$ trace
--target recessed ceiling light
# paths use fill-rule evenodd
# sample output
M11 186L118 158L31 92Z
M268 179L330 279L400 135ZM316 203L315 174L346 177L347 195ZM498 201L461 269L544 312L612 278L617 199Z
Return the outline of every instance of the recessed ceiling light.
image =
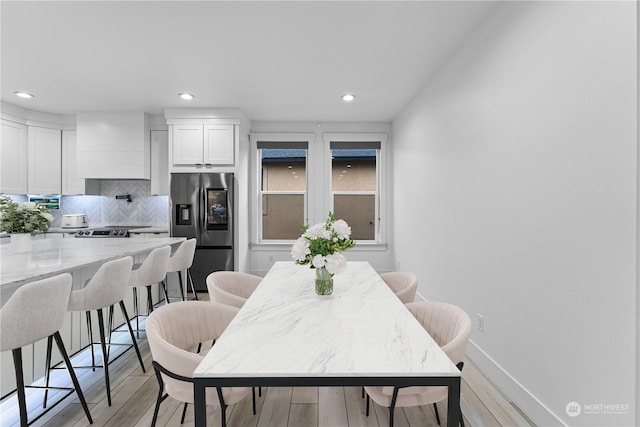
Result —
M341 97L342 100L345 101L349 102L354 100L355 99L355 95L350 93L345 93L347 94L343 94Z
M184 100L191 100L195 98L195 96L189 93L179 93L179 97Z
M17 91L13 93L18 97L28 99L34 98L36 97L32 94L25 92Z

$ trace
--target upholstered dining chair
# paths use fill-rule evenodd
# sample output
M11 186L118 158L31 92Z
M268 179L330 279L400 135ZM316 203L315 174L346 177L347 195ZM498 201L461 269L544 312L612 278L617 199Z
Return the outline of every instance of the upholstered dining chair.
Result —
M260 283L262 279L262 277L246 273L230 271L219 271L209 274L206 281L209 296L211 301L229 305L239 308L241 308Z
M22 347L46 338L50 341L54 338L66 366L74 387L70 388L50 387L69 391L62 398L69 396L75 389L89 423L93 423L88 407L59 332L63 324L72 285L72 276L66 273L60 275L29 283L21 286L13 293L0 310L0 352L12 350L15 370L18 403L21 426L27 426L40 417L44 413L29 422L26 404L25 388L47 388L40 386L28 386L24 384L22 357Z
M130 322L124 301L128 287L133 261L132 257L128 256L103 263L83 288L72 292L68 300L67 311L85 312L87 321L89 340L92 362L90 366L78 366L74 368L91 368L95 370L96 366L91 316L91 311L96 311L98 319L98 328L102 353L102 366L104 374L108 406L111 406L111 394L109 370L109 349L112 344L106 339L110 336L105 332L105 322L103 310L109 308L112 318L112 307L117 304L119 305L129 333L132 343L122 344L134 348L142 371L145 372L145 368ZM48 385L50 372L51 344L50 339L47 346L46 361L45 384ZM44 395L44 404L46 405L47 394Z
M408 272L389 272L385 273L381 273L380 276L383 280L402 302L406 304L414 301L417 289L418 281L417 277L415 274Z
M469 316L460 308L454 305L442 302L416 302L406 304L407 308L421 324L457 367L462 371L464 358L471 332L472 325ZM393 427L394 413L394 407L420 406L433 403L438 424L441 424L436 403L447 398L448 391L447 387L427 386L401 388L390 386L379 387L375 386L364 386L367 394L366 409L366 415L369 415L369 397L381 406L390 408L390 427ZM460 424L464 427L464 420L460 411Z
M181 419L181 425L184 421L187 405L194 402L193 373L206 354L190 351L195 345L208 340L217 340L238 312L237 308L222 304L205 301L184 301L162 306L149 315L146 326L147 337L153 360L153 365L159 385L159 389L152 421L152 427L156 424L160 404L169 396L178 401L185 402ZM222 426L226 425L226 407L243 399L253 389L249 388L232 387L220 389L224 400L221 406ZM207 390L206 401L207 405L221 405L217 390ZM253 411L255 416L255 396L254 394Z
M198 297L194 287L193 281L190 270L191 266L192 266L195 253L197 240L194 238L183 241L172 255L170 256L167 269L167 275L171 272L176 272L178 276L181 296L183 301L185 300L185 293L184 284L188 285L190 284L194 299L197 301ZM186 275L183 280L183 273L187 274Z

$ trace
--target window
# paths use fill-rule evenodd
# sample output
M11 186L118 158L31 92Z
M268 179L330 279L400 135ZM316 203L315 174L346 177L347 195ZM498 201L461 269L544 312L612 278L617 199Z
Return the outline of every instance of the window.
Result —
M380 142L341 142L331 141L330 145L331 153L331 190L333 210L337 218L342 218L349 224L352 230L351 239L377 241L377 224L379 216L379 160Z
M296 240L300 234L298 225L305 222L306 214L307 184L307 142L258 142L258 153L260 165L259 199L261 216L260 225L260 240Z

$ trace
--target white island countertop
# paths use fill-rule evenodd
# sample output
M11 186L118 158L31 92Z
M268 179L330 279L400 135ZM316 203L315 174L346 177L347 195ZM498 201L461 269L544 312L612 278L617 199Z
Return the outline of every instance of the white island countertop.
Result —
M144 253L163 246L177 244L183 241L184 237L175 237L171 238L128 238L56 239L34 240L32 244L32 251L25 253L13 253L10 245L0 245L0 284L2 288L18 286L25 283L99 263L125 256Z

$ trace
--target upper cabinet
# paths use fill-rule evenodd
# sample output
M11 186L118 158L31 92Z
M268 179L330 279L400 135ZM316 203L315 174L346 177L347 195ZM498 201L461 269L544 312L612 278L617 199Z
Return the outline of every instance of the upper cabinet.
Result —
M147 114L140 112L85 112L77 114L77 132L78 176L84 178L115 179L150 179L150 133L149 118Z
M168 132L163 130L153 130L151 133L151 180L150 185L151 195L169 195L169 179L168 142Z
M234 165L235 131L235 125L205 125L204 128L203 155L204 163L214 165Z
M176 166L182 166L207 167L225 165L234 165L235 135L234 125L202 125L195 124L191 125L173 125L172 154L172 164Z
M0 155L0 193L13 194L27 194L27 126L25 125L2 119L1 124Z
M165 115L169 129L169 166L170 172L199 172L233 170L237 167L240 134L243 130L246 133L250 123L239 110L211 109L167 109Z
M61 130L32 126L28 126L28 194L61 194Z

